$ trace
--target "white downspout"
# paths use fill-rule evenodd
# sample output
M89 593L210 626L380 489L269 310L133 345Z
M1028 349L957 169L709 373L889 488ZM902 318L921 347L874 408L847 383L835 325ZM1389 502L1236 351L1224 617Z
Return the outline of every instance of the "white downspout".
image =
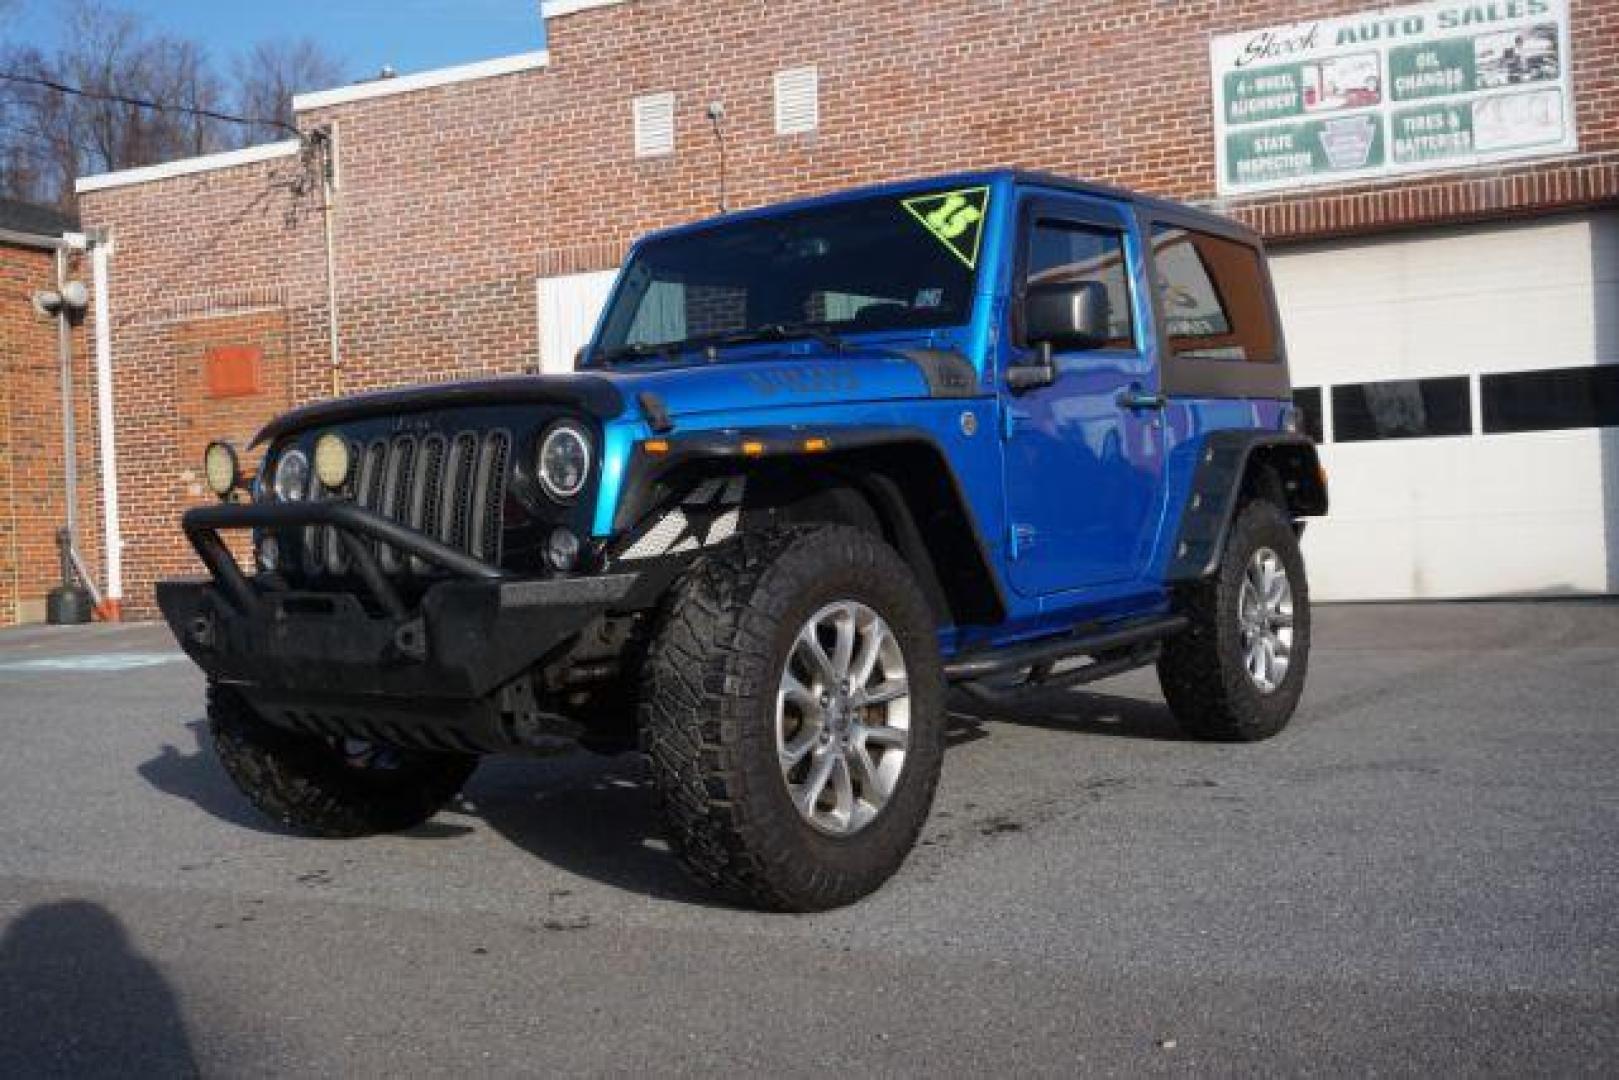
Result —
M104 547L107 583L103 617L111 621L120 620L123 593L122 570L122 542L120 522L112 376L112 363L109 259L112 252L111 237L103 233L92 238L90 251L95 312L95 342L97 405L103 504Z

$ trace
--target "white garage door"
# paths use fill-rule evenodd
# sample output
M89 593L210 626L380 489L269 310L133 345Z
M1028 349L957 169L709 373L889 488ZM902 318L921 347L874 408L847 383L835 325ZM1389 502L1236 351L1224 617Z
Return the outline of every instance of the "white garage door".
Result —
M1611 212L1276 250L1272 262L1300 402L1320 417L1333 503L1331 518L1311 525L1305 544L1317 597L1324 599L1401 599L1609 593L1619 591L1619 215Z

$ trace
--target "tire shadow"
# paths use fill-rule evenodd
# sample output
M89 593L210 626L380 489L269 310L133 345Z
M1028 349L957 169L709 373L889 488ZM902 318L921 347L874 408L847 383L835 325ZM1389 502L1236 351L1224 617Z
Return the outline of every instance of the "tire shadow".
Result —
M507 841L532 856L574 875L653 898L712 907L732 907L689 877L661 837L650 770L641 755L629 752L609 759L580 752L553 759L487 758L468 786L464 798L465 809Z
M184 724L190 739L184 747L165 743L158 755L137 766L135 771L152 787L165 794L191 802L211 816L232 825L271 835L288 836L297 835L260 812L239 792L224 771L211 747L206 719L195 719Z

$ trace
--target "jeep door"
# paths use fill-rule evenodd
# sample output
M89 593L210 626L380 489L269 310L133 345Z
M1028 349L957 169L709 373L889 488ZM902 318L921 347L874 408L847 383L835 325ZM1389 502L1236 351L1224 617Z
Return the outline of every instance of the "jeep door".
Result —
M1134 209L1100 199L1030 193L1019 206L1019 255L1014 264L1002 357L1009 582L1020 595L1037 596L1128 582L1145 574L1164 500L1162 404L1150 349L1152 316L1145 289L1144 258L1132 226ZM1014 389L1004 377L1010 364L1030 363L1039 357L1038 343L1029 339L1030 292L1049 294L1066 284L1089 294L1101 311L1093 335L1082 341L1072 337L1052 343L1046 384Z

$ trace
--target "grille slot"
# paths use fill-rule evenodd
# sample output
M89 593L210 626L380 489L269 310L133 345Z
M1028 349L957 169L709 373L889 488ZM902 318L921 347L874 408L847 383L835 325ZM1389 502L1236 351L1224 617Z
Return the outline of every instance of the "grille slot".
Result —
M409 521L410 527L429 536L436 536L443 485L443 471L447 442L442 435L435 433L424 438L419 452L420 456L411 490ZM420 574L428 571L428 564L416 557L410 557L409 568L412 573Z
M496 429L485 431L464 430L452 433L404 434L349 445L357 464L352 484L352 499L359 507L373 511L475 557L499 564L508 471L513 442L509 431ZM304 529L304 570L309 576L346 574L352 567L338 531L324 526ZM431 564L384 544L362 540L375 554L384 573L422 575L433 571ZM313 478L309 498L330 497L322 494Z
M384 477L379 504L382 513L393 521L408 523L408 501L417 446L417 439L406 434L395 438L389 446L384 467ZM399 553L389 545L380 545L379 558L381 569L390 575L401 570Z
M469 512L467 550L476 556L492 562L499 561L499 527L505 492L505 478L509 441L504 432L489 432L480 448L474 493Z

